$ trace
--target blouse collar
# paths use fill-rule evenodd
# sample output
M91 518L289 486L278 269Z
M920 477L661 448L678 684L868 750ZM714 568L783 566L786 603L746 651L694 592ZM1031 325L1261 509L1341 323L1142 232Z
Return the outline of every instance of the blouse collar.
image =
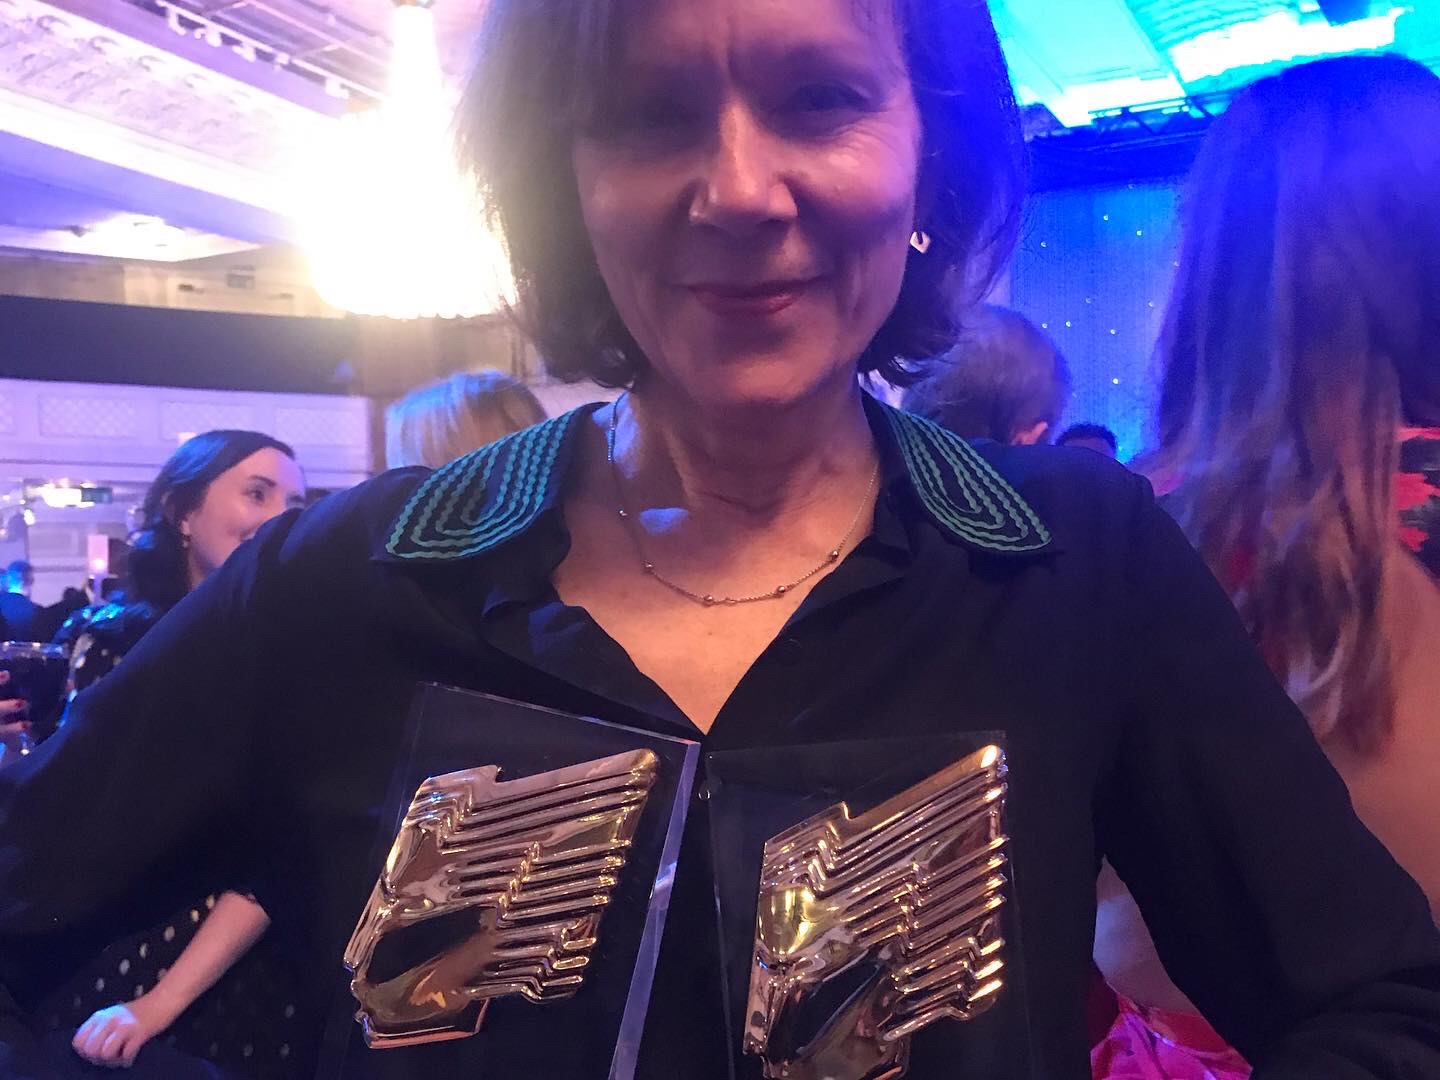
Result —
M380 558L409 563L458 561L492 552L527 532L562 500L564 482L585 422L603 403L583 406L482 447L432 472L421 484L389 528ZM865 396L865 411L879 448L886 488L907 487L924 513L944 535L974 551L994 555L1029 555L1046 551L1052 545L1051 533L1032 508L992 465L966 441L934 423Z

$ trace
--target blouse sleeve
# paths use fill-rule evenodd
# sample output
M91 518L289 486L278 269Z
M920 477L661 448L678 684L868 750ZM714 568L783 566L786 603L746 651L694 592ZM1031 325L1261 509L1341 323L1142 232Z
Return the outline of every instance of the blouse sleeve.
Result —
M248 879L243 853L257 752L257 705L263 696L262 660L274 622L266 613L279 587L275 563L298 517L292 512L267 526L154 627L110 674L74 698L64 727L26 759L0 771L0 982L27 1006L99 947L194 898L189 866L218 884Z
M1218 1030L1252 1062L1256 1080L1371 1080L1440 1076L1440 942L1424 894L1353 814L1346 790L1298 712L1258 656L1227 597L1139 479L1132 502L1134 543L1128 558L1130 700L1114 773L1105 786L1098 822L1101 845L1136 898L1169 974Z

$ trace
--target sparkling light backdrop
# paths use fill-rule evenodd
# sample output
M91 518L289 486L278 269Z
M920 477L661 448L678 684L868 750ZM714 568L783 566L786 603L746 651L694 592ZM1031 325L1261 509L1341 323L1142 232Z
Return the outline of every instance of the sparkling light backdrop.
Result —
M1119 439L1121 461L1146 447L1155 388L1154 348L1173 271L1177 241L1177 187L1172 184L1130 184L1125 186L1054 191L1031 196L1024 232L1013 264L1010 304L1048 332L1065 355L1072 372L1074 390L1063 423L1096 422L1111 428Z

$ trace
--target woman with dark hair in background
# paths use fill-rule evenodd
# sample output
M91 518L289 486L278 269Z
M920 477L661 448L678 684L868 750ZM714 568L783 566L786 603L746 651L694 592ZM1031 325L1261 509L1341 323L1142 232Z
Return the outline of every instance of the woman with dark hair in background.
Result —
M93 606L69 619L56 640L72 648L70 691L73 696L102 678L178 601L213 572L264 523L304 500L304 479L290 446L260 432L220 429L191 437L168 459L149 488L141 508L141 527L132 535L123 591L118 600ZM53 1016L78 1027L72 1043L79 1054L98 1065L130 1065L147 1040L163 1031L257 940L269 922L256 902L237 892L224 892L177 914L163 926L112 947L52 1007ZM217 1057L222 1050L238 1059L242 1048L216 1046ZM277 1015L285 1003L272 1005Z
M461 123L486 203L498 212L515 272L520 318L555 373L629 387L618 403L584 407L496 442L438 470L401 469L273 523L171 613L113 675L79 699L72 723L0 780L0 978L13 994L31 993L84 938L165 897L166 880L141 867L185 868L198 844L244 875L313 978L306 1002L329 1003L346 990L341 957L381 866L372 860L407 709L419 681L436 681L783 761L824 743L1005 730L1015 876L1003 886L1025 929L1002 1006L1028 1018L1028 1033L988 1046L1009 1075L1064 1080L1089 1075L1083 1000L1090 969L1096 863L1106 853L1145 887L1146 913L1176 944L1180 977L1219 1025L1271 1066L1271 1080L1314 1080L1321 1061L1356 1079L1440 1075L1440 939L1416 887L1352 815L1340 784L1204 567L1139 478L1099 456L965 440L861 393L858 372L898 379L954 344L956 283L986 283L1007 257L1024 188L1022 130L998 40L982 0L489 0ZM720 1080L740 1039L727 1031L704 784L690 806L642 1029L626 1049L646 1080ZM613 1047L555 1027L477 1068L489 1077L587 1076ZM944 1018L914 1033L907 1059L914 1080L948 1076L976 1050L972 1025ZM38 1060L23 1014L0 1013L0 1073ZM836 1010L891 983L860 963L819 994ZM418 1075L429 1047L378 1050L364 1059ZM868 1011L851 1041L814 1036L837 1059L876 1031ZM116 798L117 787L165 787L164 803ZM946 994L978 987L946 955ZM87 815L63 812L77 780L87 787ZM71 873L50 880L51 852L62 844ZM510 1002L541 1026L547 1006ZM796 929L813 908L795 891ZM431 992L429 976L396 993Z
M130 538L123 591L117 600L95 604L68 619L54 640L71 648L71 694L83 689L108 672L156 621L219 566L262 525L289 507L304 504L304 479L290 446L263 433L241 430L215 430L189 438L167 460L148 489L141 507L141 525Z
M1421 561L1437 542L1440 501L1440 124L1440 77L1397 55L1320 60L1261 80L1240 93L1206 138L1185 201L1183 247L1161 342L1160 443L1145 468L1172 489L1167 505L1228 592L1261 653L1307 717L1311 729L1343 777L1359 816L1423 888L1440 917L1440 567ZM1166 977L1131 899L1112 876L1101 893L1096 960L1122 996L1120 1019L1096 1058L1097 1076L1244 1075L1248 1070ZM1184 946L1157 933L1159 956L1169 962ZM1126 878L1144 908L1147 884Z

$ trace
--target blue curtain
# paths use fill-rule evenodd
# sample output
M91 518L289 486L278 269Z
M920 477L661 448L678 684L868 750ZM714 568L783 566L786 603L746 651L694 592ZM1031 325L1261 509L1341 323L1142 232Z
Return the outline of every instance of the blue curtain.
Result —
M1033 195L1013 267L1010 304L1049 333L1065 355L1071 369L1075 389L1062 423L1095 422L1109 427L1118 436L1122 461L1148 446L1156 379L1154 352L1178 246L1176 184L1131 184L1115 187L1060 190Z

